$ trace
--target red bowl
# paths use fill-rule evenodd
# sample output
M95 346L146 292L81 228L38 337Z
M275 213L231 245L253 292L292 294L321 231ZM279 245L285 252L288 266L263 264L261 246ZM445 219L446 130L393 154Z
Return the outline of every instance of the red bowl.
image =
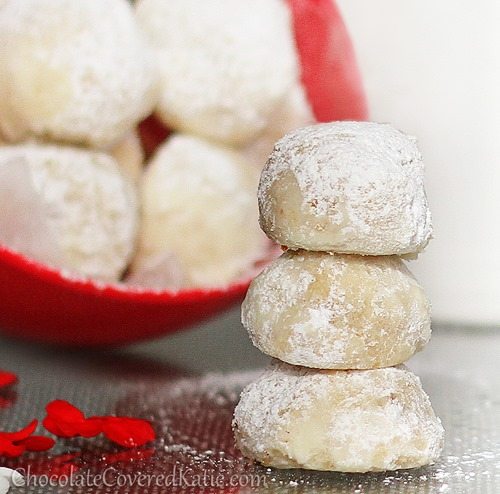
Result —
M130 288L107 284L100 285L92 281L72 279L63 276L56 270L47 267L0 246L0 323L3 333L22 339L73 346L121 345L174 332L207 318L242 300L249 284L248 280L236 283L224 289L198 290L185 290L178 292L155 292L132 290Z
M179 292L140 291L117 285L99 284L92 281L67 278L57 271L0 246L0 329L6 334L22 339L69 346L94 346L121 345L172 333L204 320L241 301L245 295L250 280L241 281L220 289L183 290ZM286 0L291 12L301 68L302 82L317 121L342 120L361 120L366 118L366 103L351 43L338 10L332 0ZM153 118L148 118L139 128L145 150L149 155L169 133Z

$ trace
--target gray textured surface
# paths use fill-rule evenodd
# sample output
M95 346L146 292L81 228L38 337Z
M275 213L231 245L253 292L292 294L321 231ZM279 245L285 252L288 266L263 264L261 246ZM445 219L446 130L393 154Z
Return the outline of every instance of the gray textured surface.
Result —
M446 449L440 463L424 469L373 475L322 474L302 471L271 471L252 465L241 458L233 445L230 424L232 411L241 388L267 360L252 347L238 321L238 313L234 311L223 318L190 332L152 343L143 344L116 352L72 352L28 346L0 339L0 367L17 372L21 380L16 389L18 397L11 407L0 409L0 430L9 430L23 425L34 417L43 418L43 406L52 399L65 398L83 408L87 414L116 413L145 417L153 421L158 435L151 458L110 464L105 455L113 451L104 440L61 441L50 455L36 454L22 461L35 467L48 461L47 471L54 467L53 456L68 451L83 451L78 474L98 474L107 469L112 482L120 474L147 473L153 485L149 488L129 484L121 488L102 485L42 487L32 486L13 489L13 493L113 493L236 492L283 493L487 493L500 492L500 384L498 380L500 339L500 330L457 328L438 328L425 351L413 358L409 365L420 376L447 431ZM175 473L174 481L181 482L181 469L190 483L196 483L205 472L205 484L223 483L226 487L166 486L157 475ZM232 477L237 483L254 482L261 484L256 488L227 486ZM10 466L20 466L14 461L8 460Z

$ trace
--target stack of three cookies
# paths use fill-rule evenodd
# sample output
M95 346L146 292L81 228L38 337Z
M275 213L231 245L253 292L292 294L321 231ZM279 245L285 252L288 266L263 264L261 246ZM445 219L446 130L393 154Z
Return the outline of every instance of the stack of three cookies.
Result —
M422 348L430 338L430 307L426 296L399 256L413 256L425 248L433 231L423 183L423 164L415 140L387 125L363 122L340 122L312 126L290 133L277 143L263 171L259 187L260 225L270 238L287 247L287 251L254 280L242 308L242 320L254 343L260 350L276 359L264 374L244 390L235 412L234 425L237 444L243 453L267 466L353 472L379 471L419 467L433 462L442 451L443 429L417 377L401 364Z

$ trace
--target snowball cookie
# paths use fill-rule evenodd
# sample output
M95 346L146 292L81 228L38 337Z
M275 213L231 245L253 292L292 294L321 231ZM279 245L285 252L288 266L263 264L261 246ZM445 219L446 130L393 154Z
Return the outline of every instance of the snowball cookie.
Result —
M439 457L443 443L443 427L436 416L418 378L403 366L361 371L357 370L345 371L312 370L275 362L258 380L245 388L235 411L233 424L237 445L244 455L254 459L266 466L349 472L383 471L419 467L433 462Z
M242 321L256 347L265 353L291 364L328 369L366 369L396 365L404 362L425 346L430 337L430 305L423 291L400 258L393 256L364 256L331 254L322 252L288 251L266 268L252 283L242 307Z
M299 70L291 17L287 4L282 0L167 0L139 0L137 4L138 19L156 49L161 73L161 98L157 109L159 117L171 128L190 133L231 145L247 145L263 131L293 86L299 84Z
M137 224L137 206L133 188L121 173L116 162L106 154L75 148L47 145L27 144L14 146L0 147L0 178L4 177L0 189L0 203L7 202L12 205L7 213L2 208L2 225L11 230L10 241L5 238L6 233L3 227L1 242L12 248L53 266L82 276L105 281L117 281L130 259L135 243ZM38 249L38 245L47 246L49 242L52 249Z
M415 140L388 125L368 122L336 122L311 126L290 133L278 141L262 173L258 194L261 226L270 238L290 248L370 255L408 254L421 251L429 241L432 232L431 219L423 182L424 165Z
M145 264L165 264L162 259L168 259L167 265L177 260L183 270L184 287L209 287L225 285L246 274L256 261L263 257L268 241L259 229L257 208L254 196L258 175L256 168L247 164L240 155L233 151L207 142L199 138L179 134L173 136L162 145L146 169L141 183L142 221L138 254L133 264L132 272L143 269Z
M29 136L37 136L52 140L104 147L117 141L139 121L150 113L156 102L158 87L153 54L135 21L134 13L126 0L2 0L0 11L0 130L8 141L19 141Z

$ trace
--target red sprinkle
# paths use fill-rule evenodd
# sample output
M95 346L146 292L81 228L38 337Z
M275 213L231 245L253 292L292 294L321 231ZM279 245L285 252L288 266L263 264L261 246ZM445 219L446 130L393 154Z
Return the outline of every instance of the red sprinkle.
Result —
M1 370L0 371L0 388L9 386L16 383L18 379L16 374L9 372Z
M132 448L141 446L155 439L155 433L150 423L145 420L127 417L104 416L100 416L85 418L85 415L78 408L63 400L57 400L48 404L46 408L47 414L43 422L44 427L50 432L57 436L67 438L80 436L90 438L102 433L111 441L124 447Z
M21 445L16 445L11 441L1 435L0 436L0 456L15 457L22 455L25 451L25 447Z
M87 432L84 430L86 427L86 420L84 415L80 410L64 400L56 400L49 403L46 407L47 415L43 421L43 426L50 432L59 437L68 438L83 435L82 432ZM85 437L93 437L89 436L85 435Z
M37 452L46 451L52 448L55 444L54 439L44 436L32 436L25 439L23 443L27 451Z
M47 413L55 420L59 422L64 421L70 423L76 423L83 422L85 418L84 414L77 408L68 402L64 400L54 400L47 405L46 408Z
M13 442L17 442L22 441L26 439L33 434L36 429L38 425L38 421L35 419L22 429L18 431L14 432L1 432L0 437L3 437Z
M17 457L21 455L26 451L45 451L50 449L54 446L55 442L53 439L42 436L32 436L38 425L38 420L34 420L24 428L18 431L12 432L0 432L0 455L11 457Z
M103 418L103 432L108 439L124 447L131 448L139 447L155 439L155 433L150 423L144 420L125 417L110 417L106 418Z
M13 373L1 370L0 371L0 409L7 408L13 405L17 398L17 393L12 389L12 385L16 383L18 380L17 376Z
M103 425L102 424L103 418L99 417L91 417L86 419L84 423L80 426L79 434L84 437L89 438L94 437L101 433L103 429Z

